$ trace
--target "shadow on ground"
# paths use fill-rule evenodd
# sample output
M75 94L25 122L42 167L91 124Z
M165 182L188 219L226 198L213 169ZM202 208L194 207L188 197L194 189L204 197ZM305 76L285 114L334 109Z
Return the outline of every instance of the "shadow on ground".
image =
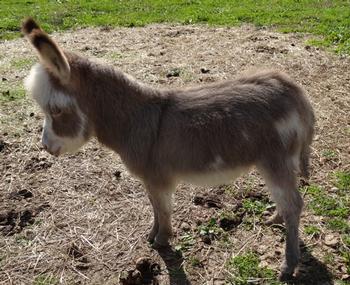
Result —
M183 261L184 261L183 257L180 253L176 251L170 246L166 247L160 248L155 249L163 260L166 266L169 273L169 284L172 285L187 285L191 284L187 277L187 276L183 268Z
M301 240L300 244L301 254L301 260L298 272L296 277L294 281L287 284L291 284L324 285L329 285L334 284L334 278L332 273L328 269L326 265L321 262L312 255L310 251L305 244Z

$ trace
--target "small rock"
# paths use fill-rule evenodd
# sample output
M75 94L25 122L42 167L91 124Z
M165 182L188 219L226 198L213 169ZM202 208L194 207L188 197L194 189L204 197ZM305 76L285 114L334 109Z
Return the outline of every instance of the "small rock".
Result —
M330 190L332 191L330 192L336 192L340 189L336 187L332 187Z
M334 247L338 244L339 240L338 237L337 237L332 234L328 234L327 236L326 234L324 241L325 245L329 246L330 247Z
M219 225L223 230L228 231L232 230L235 226L239 225L242 221L242 217L234 216L233 217L227 218L223 218L219 220Z
M350 275L348 274L344 274L341 276L341 280L345 281L349 281L350 279Z
M140 257L136 262L136 268L139 272L143 273L144 272L149 272L152 264L152 260L148 257Z
M31 117L33 117L35 115L32 111L29 115Z
M209 236L210 235L203 235L202 237L202 241L206 244L210 245L212 242Z
M114 172L114 176L118 179L120 179L121 175L121 171L117 170Z
M2 76L2 81L7 81L7 78L3 77Z
M2 140L0 140L0 152L4 150L7 144Z
M192 228L191 227L188 223L184 222L180 224L182 225L180 226L182 230L187 231L188 231Z
M205 69L204 67L200 69L201 73L206 74L210 72L210 70L206 68Z
M179 77L180 75L180 71L181 73L180 69L175 68L175 69L170 70L167 74L166 76L167 78L174 77Z
M307 45L304 47L306 48L304 49L309 51L311 48L311 46Z

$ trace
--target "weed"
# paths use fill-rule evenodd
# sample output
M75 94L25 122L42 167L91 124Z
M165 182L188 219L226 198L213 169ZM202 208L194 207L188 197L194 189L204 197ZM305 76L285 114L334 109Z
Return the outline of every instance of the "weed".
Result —
M54 285L59 284L59 280L55 277L51 275L42 274L38 276L34 279L33 285Z
M334 263L335 259L334 255L331 253L326 252L323 258L323 259L326 264L330 264Z
M217 237L221 234L222 234L223 230L219 227L215 218L211 218L208 223L199 226L198 229L200 235L202 236L206 236Z
M9 89L5 87L2 87L0 91L0 102L8 102L15 101L19 99L23 99L25 96L25 92L23 88L19 87L12 87Z
M334 150L329 149L325 150L322 152L322 156L327 159L329 160L334 159L338 157L338 153Z
M175 246L175 250L178 251L186 251L191 247L194 245L195 241L194 237L189 233L184 234L186 235L181 236L179 240L179 244Z
M342 251L341 254L345 264L347 270L347 274L350 274L350 252L348 251Z
M311 225L307 226L305 226L304 231L306 234L314 236L318 236L319 235L321 231L320 230L317 226Z
M342 233L346 233L350 232L350 226L347 220L337 217L335 218L329 219L327 222L327 227L332 230L338 231Z
M28 69L30 67L35 63L35 59L33 58L21 58L13 60L10 63L11 67L12 67L18 70L24 69Z
M342 172L340 171L335 173L336 183L335 183L337 187L341 190L348 191L350 190L350 172Z
M342 238L342 242L343 242L345 246L350 247L350 235L343 235Z
M202 266L202 264L199 258L195 256L190 256L189 258L189 262L192 267L198 267Z
M267 209L269 205L267 203L260 200L245 199L243 202L243 207L248 214L261 215Z
M336 199L332 197L321 188L317 186L307 186L307 191L312 197L312 198L308 206L313 210L316 215L321 215L331 217L336 217L347 218L350 213L348 202L343 199Z
M260 267L259 264L260 263L258 255L254 253L250 252L243 255L237 256L232 258L228 261L226 266L231 275L228 281L231 284L239 285L252 284L281 284L276 279L276 272L266 267Z

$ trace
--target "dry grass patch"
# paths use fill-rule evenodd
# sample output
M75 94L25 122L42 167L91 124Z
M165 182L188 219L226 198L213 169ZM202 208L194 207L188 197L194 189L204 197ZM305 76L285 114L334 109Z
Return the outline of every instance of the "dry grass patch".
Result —
M174 220L175 236L174 243L179 251L170 252L172 260L167 259L165 254L151 249L146 242L145 236L149 229L151 220L151 209L141 183L130 176L117 155L103 148L94 140L76 154L57 159L46 154L40 146L42 116L37 108L27 99L18 99L11 101L0 101L0 212L0 284L118 284L121 275L125 276L125 271L134 270L139 258L146 256L161 267L153 282L183 284L188 280L195 284L221 284L231 281L233 272L227 265L233 258L254 252L254 260L259 262L255 270L267 270L269 276L258 277L273 281L283 254L283 229L264 226L263 219L273 208L266 195L246 194L265 192L263 183L255 172L249 178L241 179L228 186L206 188L182 185L176 194ZM253 68L276 68L286 71L304 87L316 111L317 128L312 155L312 174L309 183L321 189L324 198L336 201L340 190L345 207L349 200L347 176L350 170L350 95L349 58L341 57L304 45L305 39L295 34L281 34L248 26L237 28L209 28L205 26L180 26L153 25L143 28L89 29L53 35L66 48L114 65L144 82L157 87L197 84L233 78L243 71ZM328 226L334 217L326 213L315 211L313 194L303 190L306 205L300 229L304 247L301 281L307 284L312 279L317 284L330 284L335 280L349 280L349 231ZM21 66L2 70L2 76L19 87L28 70L27 61L21 62L31 48L23 39L0 43L1 65L15 63ZM210 207L208 203L194 204L194 198L199 195L205 197L212 195L220 207ZM231 212L242 214L232 227L225 230L219 224L223 218L232 219ZM350 220L342 214L341 221L346 223Z

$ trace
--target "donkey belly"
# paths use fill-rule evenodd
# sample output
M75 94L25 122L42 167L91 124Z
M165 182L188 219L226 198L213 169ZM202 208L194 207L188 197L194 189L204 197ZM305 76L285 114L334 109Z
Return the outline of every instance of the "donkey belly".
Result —
M250 167L237 167L232 169L216 170L209 170L205 172L184 174L177 178L179 181L198 185L199 186L214 186L229 183L248 171Z

